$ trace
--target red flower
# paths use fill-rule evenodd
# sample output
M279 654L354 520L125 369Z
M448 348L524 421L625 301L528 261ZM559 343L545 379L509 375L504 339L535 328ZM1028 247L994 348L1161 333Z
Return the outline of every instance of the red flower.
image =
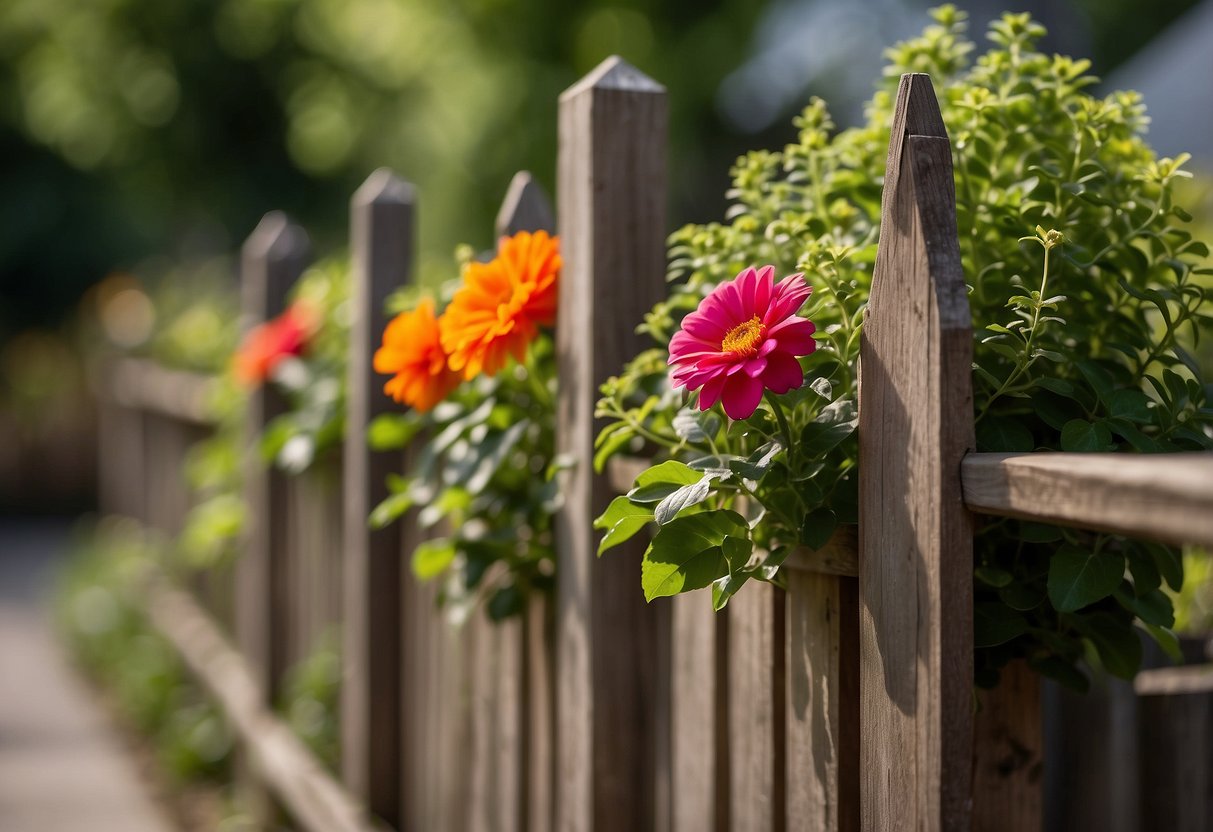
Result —
M253 328L248 332L234 358L235 373L240 382L251 387L264 383L284 358L302 355L315 322L313 312L302 303L295 303L279 316Z

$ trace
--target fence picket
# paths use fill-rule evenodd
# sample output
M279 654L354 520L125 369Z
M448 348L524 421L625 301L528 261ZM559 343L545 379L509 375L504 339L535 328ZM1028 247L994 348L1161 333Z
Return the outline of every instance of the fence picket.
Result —
M352 790L366 800L372 811L391 825L400 824L401 783L402 750L401 523L373 531L366 521L372 509L388 495L387 476L402 473L402 455L371 451L366 445L366 427L378 416L395 407L382 390L384 380L373 371L372 358L387 323L385 305L390 292L411 280L414 260L415 197L412 186L384 168L372 173L351 199L351 241L353 265L351 276L351 338L348 369L346 443L344 457L344 630L341 714L343 779Z
M665 155L667 108L664 88L614 56L562 94L559 107L558 218L564 264L559 304L558 347L560 388L558 408L557 450L579 462L563 482L564 506L555 519L560 562L557 618L558 652L556 828L573 831L664 828L669 818L657 818L663 789L656 761L666 755L668 726L659 677L668 633L669 605L646 606L636 580L641 547L621 547L599 562L592 520L608 503L612 493L606 476L595 475L589 464L597 424L593 417L598 385L637 352L641 342L633 329L662 294L665 265Z
M280 392L264 384L250 394L246 417L244 460L244 485L248 519L243 551L235 567L235 638L264 704L271 704L278 699L287 653L287 607L286 564L289 553L285 542L288 517L286 477L281 471L264 463L258 444L265 426L287 408ZM245 331L283 312L288 292L306 267L311 248L306 233L280 212L267 213L243 246L241 265L243 327ZM272 809L267 794L252 781L247 762L237 760L243 798L253 816L263 823L271 823Z
M903 75L895 109L883 197L880 243L861 349L860 410L860 575L862 827L866 830L914 829L923 832L969 828L972 739L972 525L961 496L959 473L963 453L972 449L971 324L959 252L950 146L928 76Z

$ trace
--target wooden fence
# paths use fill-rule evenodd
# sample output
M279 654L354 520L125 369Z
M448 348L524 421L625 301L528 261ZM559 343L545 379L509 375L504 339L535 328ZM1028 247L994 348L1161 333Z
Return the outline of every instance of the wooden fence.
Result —
M972 673L972 513L1033 518L1169 541L1213 542L1213 457L972 453L971 326L957 239L950 145L928 77L904 75L898 94L885 185L879 254L865 327L860 388L860 528L842 530L821 550L800 549L789 559L786 591L765 583L745 588L719 616L699 594L644 605L637 578L642 542L599 562L590 521L631 481L628 463L596 476L590 468L596 386L641 347L634 325L664 290L665 90L620 60L612 58L560 97L558 219L565 263L560 299L558 447L581 462L569 474L557 523L560 583L553 599L536 599L522 617L495 627L479 616L456 626L435 605L435 588L416 582L402 564L421 534L412 519L372 532L364 520L405 458L366 450L363 428L391 406L370 366L388 292L411 279L416 197L409 185L381 170L356 193L352 201L353 308L347 443L330 477L298 480L264 468L250 444L247 477L253 524L236 575L233 619L219 591L203 601L155 580L148 595L152 616L227 708L248 749L247 769L304 828L329 832L369 828L371 815L399 830L870 830L1033 829L1041 826L1040 695L1034 675L1014 667L974 720ZM196 379L130 361L119 363L102 384L104 505L174 533L188 505L178 472L188 442L205 430ZM340 784L319 768L270 711L285 670L325 625L340 622L343 631ZM242 271L248 324L277 313L307 260L307 236L280 214L270 214L245 245ZM510 188L498 230L551 226L551 211L524 176ZM284 404L266 389L249 404L249 441Z

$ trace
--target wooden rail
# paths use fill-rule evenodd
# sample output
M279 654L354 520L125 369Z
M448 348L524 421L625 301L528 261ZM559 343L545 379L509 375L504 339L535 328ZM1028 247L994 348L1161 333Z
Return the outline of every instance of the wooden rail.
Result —
M961 471L965 504L975 512L1088 528L1176 544L1195 543L1213 547L1213 453L1192 453L1164 455L1051 453L969 454L963 461Z
M220 705L249 752L250 761L262 782L269 786L293 816L308 832L370 832L378 828L369 821L365 811L327 772L290 728L266 706L261 685L244 657L230 646L211 619L186 592L175 588L159 573L150 569L145 584L145 605L152 623L174 646L190 669Z

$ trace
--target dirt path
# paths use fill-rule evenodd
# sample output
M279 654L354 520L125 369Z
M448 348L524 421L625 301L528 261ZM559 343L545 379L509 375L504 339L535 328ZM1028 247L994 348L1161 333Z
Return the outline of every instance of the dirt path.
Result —
M70 666L54 636L46 601L54 568L68 541L64 525L0 523L0 830L7 832L170 832L173 828L147 793L133 763L87 687Z

